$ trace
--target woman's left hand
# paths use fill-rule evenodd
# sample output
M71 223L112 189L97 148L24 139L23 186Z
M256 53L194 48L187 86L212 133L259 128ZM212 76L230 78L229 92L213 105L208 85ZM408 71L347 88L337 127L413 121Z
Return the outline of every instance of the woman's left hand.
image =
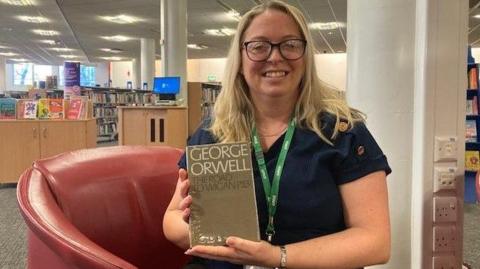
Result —
M279 265L280 257L280 251L278 246L274 246L265 241L259 241L259 242L247 240L237 237L232 236L227 238L226 242L226 246L195 246L185 252L185 254L197 256L208 259L226 261L237 264L250 265L254 265L270 267L274 267Z

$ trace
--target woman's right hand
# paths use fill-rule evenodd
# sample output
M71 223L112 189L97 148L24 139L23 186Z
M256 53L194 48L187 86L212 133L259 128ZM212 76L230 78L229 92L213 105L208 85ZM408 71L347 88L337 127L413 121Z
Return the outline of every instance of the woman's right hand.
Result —
M182 212L182 216L183 220L187 223L189 222L190 211L190 207L192 203L192 199L191 195L188 194L189 190L190 184L187 171L184 169L179 169L179 176L177 184L179 184L180 193L181 199L178 205L178 209Z

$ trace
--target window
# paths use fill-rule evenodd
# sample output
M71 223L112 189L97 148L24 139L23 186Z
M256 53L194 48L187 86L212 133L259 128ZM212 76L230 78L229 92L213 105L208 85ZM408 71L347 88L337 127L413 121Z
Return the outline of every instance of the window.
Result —
M80 65L80 85L83 86L95 86L96 83L95 78L95 67L91 66L88 66Z
M39 85L39 81L46 81L46 77L52 75L52 66L48 65L34 65L34 69L33 67L34 73L34 81L38 83L36 84Z
M33 64L31 63L18 63L20 64L15 64L13 65L14 75L14 85L33 85Z
M59 66L59 75L58 82L59 84L57 85L61 86L64 86L64 65L60 65L62 66Z

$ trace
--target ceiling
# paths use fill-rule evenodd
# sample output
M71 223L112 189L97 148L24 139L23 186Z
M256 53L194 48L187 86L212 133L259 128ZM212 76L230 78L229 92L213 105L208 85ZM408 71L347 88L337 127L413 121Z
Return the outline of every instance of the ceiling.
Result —
M0 0L0 53L12 52L18 55L7 56L7 62L12 62L16 59L22 58L38 64L60 64L67 60L58 55L70 55L77 57L72 59L85 63L93 63L107 61L101 58L113 56L120 57L124 60L130 60L140 56L140 38L147 38L160 39L160 0ZM187 0L188 43L200 44L208 48L200 50L194 49L188 49L188 59L226 57L229 43L231 37L210 36L203 33L205 29L236 28L237 21L227 15L226 11L233 9L242 14L263 0ZM344 52L346 48L346 34L347 0L291 0L287 2L297 7L305 13L308 22L335 22L342 23L344 27L331 30L312 30L317 49L321 52L326 53ZM115 16L123 14L141 19L141 21L133 24L119 24L102 20L100 16ZM21 15L46 17L50 22L37 24L20 21L15 17ZM124 42L116 42L106 40L100 37L101 36L123 35L134 39ZM52 30L60 32L58 36L44 37L33 33L32 29ZM14 6L3 3L5 1L25 1L33 3L27 6ZM114 48L122 51L118 53L101 52L101 48ZM72 48L69 52L52 51L51 47ZM49 39L54 40L56 44L44 44L38 40ZM156 52L160 58L160 47L157 41Z

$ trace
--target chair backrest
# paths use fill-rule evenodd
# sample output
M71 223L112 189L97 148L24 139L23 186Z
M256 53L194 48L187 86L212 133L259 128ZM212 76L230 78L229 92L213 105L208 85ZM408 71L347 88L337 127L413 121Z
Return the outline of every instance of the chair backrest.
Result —
M188 259L181 250L168 241L164 236L162 229L162 221L164 212L174 191L178 174L177 162L182 153L180 149L164 147L124 146L82 150L66 153L47 159L37 161L20 179L18 187L18 198L22 213L31 231L40 240L74 268L180 268Z

